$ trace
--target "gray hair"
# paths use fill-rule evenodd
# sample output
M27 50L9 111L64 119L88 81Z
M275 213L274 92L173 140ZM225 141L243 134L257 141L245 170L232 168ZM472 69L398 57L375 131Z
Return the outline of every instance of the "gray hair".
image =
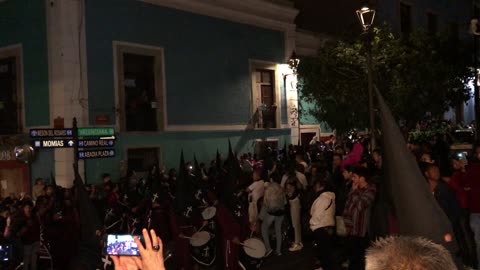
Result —
M444 247L424 238L417 237L398 236L400 237L389 237L377 240L366 252L366 270L455 270L457 269L452 259L451 255Z

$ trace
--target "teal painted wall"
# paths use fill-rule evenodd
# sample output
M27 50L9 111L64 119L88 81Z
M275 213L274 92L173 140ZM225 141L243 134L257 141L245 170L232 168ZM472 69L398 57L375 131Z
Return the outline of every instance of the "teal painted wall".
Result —
M113 71L112 41L122 41L163 47L165 52L166 94L168 121L169 125L210 124L246 124L251 116L251 82L249 68L249 59L261 60L282 63L284 59L284 46L285 42L284 33L265 29L153 5L134 0L86 0L86 21L89 97L96 97L89 99L90 123L94 124L95 114L108 114L111 122L115 121ZM285 124L287 120L285 91L282 90L282 118Z
M113 41L120 41L160 47L164 48L167 114L169 125L247 125L251 114L251 90L250 59L279 63L284 62L284 33L153 5L134 0L86 0L86 28L90 124L94 123L96 114L108 114L112 125L115 120L115 102L113 64ZM191 160L195 152L199 161L208 162L215 158L216 148L226 155L229 138L237 152L254 152L254 139L278 138L280 145L290 140L290 129L276 129L272 130L218 132L167 132L156 134L118 134L116 147L117 157L110 159L86 160L86 173L88 183L98 183L101 173L108 172L115 178L119 178L127 148L152 147L160 147L163 162L167 168L177 167L181 149L184 149L186 159ZM280 84L282 105L282 123L287 124L286 97L284 86Z
M315 108L315 104L312 103L301 99L300 102L301 113L300 116L300 121L302 125L320 125L321 129L321 133L328 133L332 132L332 130L325 122L321 122L315 117L309 111Z
M26 126L30 126L49 125L49 103L48 80L47 38L46 29L46 22L45 1L39 0L15 0L0 3L0 48L3 47L18 44L23 44L23 60L25 108Z
M36 178L42 178L47 181L51 180L51 174L55 175L54 160L54 153L53 149L38 149L36 152L36 157L35 161L31 165L31 171L30 175L32 186Z
M122 135L117 136L116 151L117 155L115 158L107 159L87 160L85 163L87 183L98 183L102 173L110 173L115 180L120 177L122 162L126 157L126 148L154 147L160 147L162 154L162 158L161 162L168 168L178 168L178 164L181 150L183 149L186 161L192 160L195 153L199 162L204 162L207 164L215 158L217 148L224 157L228 152L228 139L230 139L235 152L239 153L254 152L254 143L255 139L278 138L280 148L285 142L290 144L290 129L280 129L278 130L233 131L229 132L178 132L166 133L158 135Z

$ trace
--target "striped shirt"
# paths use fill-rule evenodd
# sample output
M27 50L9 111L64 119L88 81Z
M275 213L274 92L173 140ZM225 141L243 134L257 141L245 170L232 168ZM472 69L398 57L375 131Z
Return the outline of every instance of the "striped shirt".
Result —
M352 236L365 237L367 234L370 223L370 219L371 211L376 191L375 185L369 184L364 188L358 188L355 190L351 190L348 196L343 215L345 224L348 234Z

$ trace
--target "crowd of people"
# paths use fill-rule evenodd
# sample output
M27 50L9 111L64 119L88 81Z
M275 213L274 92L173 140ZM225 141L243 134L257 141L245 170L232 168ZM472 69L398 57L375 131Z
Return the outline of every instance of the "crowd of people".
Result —
M202 269L212 267L219 269L261 269L264 259L290 252L300 252L312 243L316 253L315 269L365 269L365 251L372 245L371 254L375 254L374 240L397 234L395 210L387 183L381 149L369 150L368 139L353 137L341 143L333 135L326 141L314 141L303 147L291 145L281 150L264 149L262 155L244 154L238 158L231 150L224 159L219 153L209 166L195 161L185 162L183 155L178 169L162 170L155 166L142 178L133 171L118 181L113 181L109 174L103 175L99 186L82 185L93 208L94 220L104 221L93 230L98 244L93 251L98 253L98 269L114 268L113 262L101 259L103 235L141 235L144 228L155 231L164 244L163 253L175 269ZM79 190L62 188L52 184L46 185L38 178L31 195L11 196L2 200L0 210L0 227L2 242L11 246L9 265L14 267L22 263L25 270L41 269L37 260L39 252L48 251L54 269L68 269L77 252L81 252L82 224L85 214L78 205ZM480 235L480 146L474 147L472 155L468 157L462 153L451 155L447 144L438 138L433 142L410 146L411 154L415 157L428 185L438 204L452 223L459 250L451 255L455 262L476 269L479 257ZM207 241L193 241L203 235L198 232L208 232Z

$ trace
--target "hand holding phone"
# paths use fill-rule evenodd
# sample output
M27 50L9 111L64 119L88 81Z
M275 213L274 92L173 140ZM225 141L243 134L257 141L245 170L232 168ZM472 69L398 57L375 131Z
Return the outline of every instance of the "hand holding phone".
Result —
M138 246L134 239L134 235L118 235L108 234L107 237L105 246L106 250L106 254L110 255L123 256L140 256L140 253L138 249ZM136 236L140 239L142 237Z
M111 258L115 265L115 270L127 270L131 266L139 268L143 270L165 270L164 264L163 249L163 244L160 238L156 234L152 229L150 233L144 228L142 232L143 236L141 239L145 241L141 242L138 236L132 237L137 245L141 258L129 256L117 256L113 255Z

